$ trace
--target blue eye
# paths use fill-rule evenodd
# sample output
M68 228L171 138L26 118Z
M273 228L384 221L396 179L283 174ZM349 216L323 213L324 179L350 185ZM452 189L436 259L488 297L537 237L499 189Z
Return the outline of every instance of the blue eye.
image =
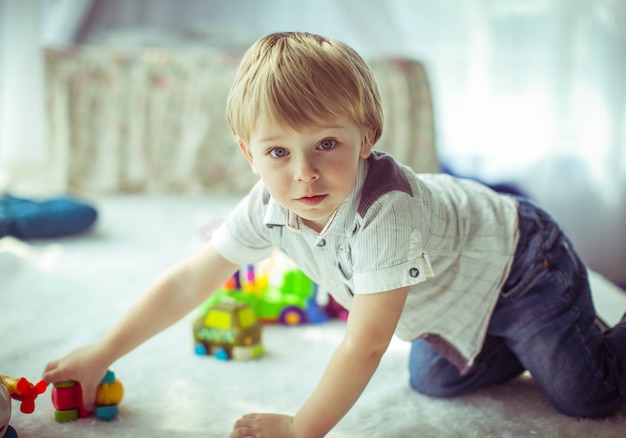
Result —
M336 144L336 140L326 139L322 141L321 140L319 147L323 150L331 150Z
M274 158L282 158L286 156L288 154L287 153L286 149L279 147L275 148L273 148L269 153L270 156Z

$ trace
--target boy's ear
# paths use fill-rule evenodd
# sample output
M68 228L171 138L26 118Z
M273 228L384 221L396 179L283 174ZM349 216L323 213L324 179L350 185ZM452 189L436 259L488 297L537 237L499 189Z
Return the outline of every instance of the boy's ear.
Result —
M375 137L376 139L377 130L376 126L365 130L364 129L360 155L360 157L364 159L368 158L371 154L371 152L373 145Z
M260 176L257 168L254 162L254 159L248 148L246 146L240 139L238 143L240 150L250 165L253 173L257 176Z

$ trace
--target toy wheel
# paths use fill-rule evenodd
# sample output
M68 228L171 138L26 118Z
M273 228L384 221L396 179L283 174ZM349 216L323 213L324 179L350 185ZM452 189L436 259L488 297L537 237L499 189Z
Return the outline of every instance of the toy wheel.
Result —
M302 324L305 322L305 315L302 309L292 306L286 308L281 312L279 320L283 324L288 326L292 326Z
M262 355L263 351L263 347L260 343L252 346L237 346L233 347L232 352L232 358L239 361L242 360L250 360L258 357Z
M118 405L111 405L107 406L97 406L95 409L95 416L100 419L107 421L114 419L119 413L119 409Z
M194 349L195 353L198 355L202 356L207 355L209 354L207 349L206 346L201 343L196 343Z
M217 359L219 360L228 361L229 359L229 355L227 351L223 348L220 348L216 349L214 354Z
M74 410L56 410L54 414L54 419L58 422L66 422L73 421L79 418L79 414L77 409L72 409Z

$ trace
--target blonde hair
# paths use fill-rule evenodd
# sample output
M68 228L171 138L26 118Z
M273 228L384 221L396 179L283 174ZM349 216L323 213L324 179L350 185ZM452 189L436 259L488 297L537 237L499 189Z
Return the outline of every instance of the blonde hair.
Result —
M356 51L343 43L327 37L301 32L273 33L255 42L243 56L228 96L226 110L228 122L236 138L247 143L260 115L296 130L313 126L335 117L345 117L365 129L374 128L374 137L368 139L371 146L381 137L383 122L383 112L377 84L369 67Z

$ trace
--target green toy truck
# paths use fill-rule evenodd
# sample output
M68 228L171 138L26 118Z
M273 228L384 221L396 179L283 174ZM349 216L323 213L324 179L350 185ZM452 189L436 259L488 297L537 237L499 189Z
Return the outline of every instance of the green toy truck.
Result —
M195 352L199 355L212 355L221 360L249 360L260 356L263 352L263 347L261 343L261 334L262 328L253 309L248 304L228 299L223 299L214 303L207 302L201 309L200 315L193 324L193 333L195 344Z

